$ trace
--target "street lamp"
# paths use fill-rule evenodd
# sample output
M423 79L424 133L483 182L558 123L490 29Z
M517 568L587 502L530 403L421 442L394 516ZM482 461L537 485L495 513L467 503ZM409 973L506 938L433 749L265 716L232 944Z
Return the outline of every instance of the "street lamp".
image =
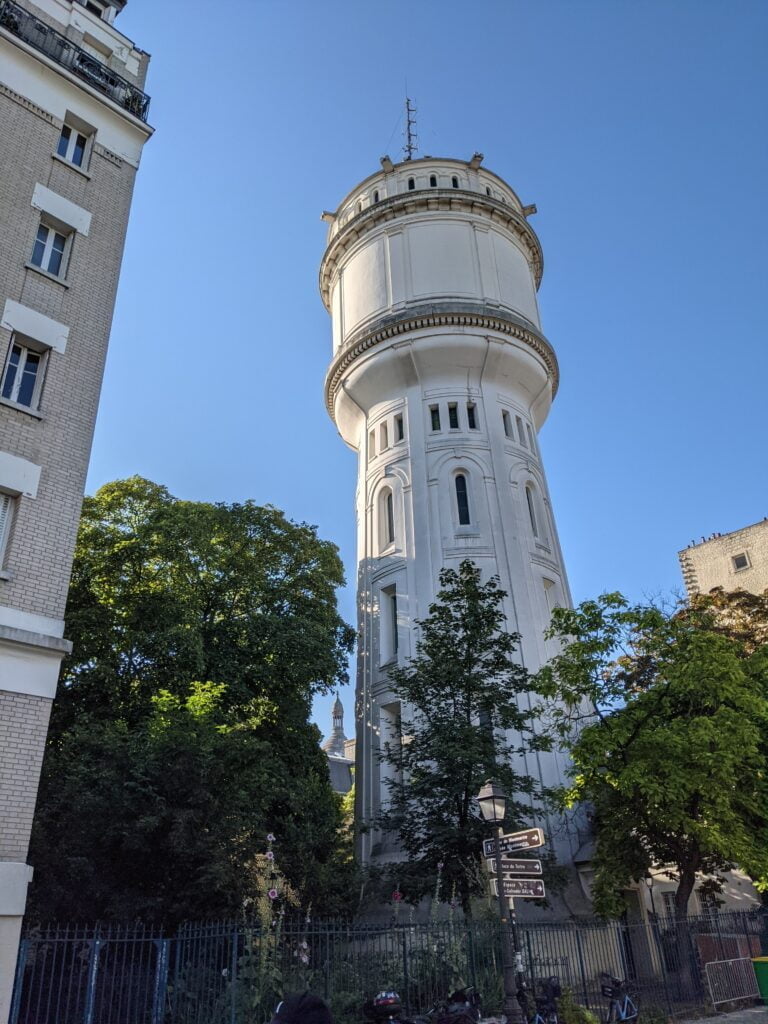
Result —
M522 986L522 960L519 948L514 912L510 907L504 894L501 851L499 839L503 832L501 825L505 815L507 796L497 783L489 779L481 789L477 799L484 820L497 826L495 838L495 868L497 880L498 904L502 927L502 939L504 994L504 1011L508 1024L523 1024L523 1016L521 1007L517 997L517 992Z

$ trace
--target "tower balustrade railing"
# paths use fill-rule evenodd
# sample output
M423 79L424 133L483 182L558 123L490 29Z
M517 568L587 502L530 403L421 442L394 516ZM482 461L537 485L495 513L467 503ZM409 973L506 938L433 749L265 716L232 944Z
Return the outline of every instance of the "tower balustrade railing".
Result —
M146 122L148 118L150 96L120 76L90 53L67 38L12 0L0 0L0 26L33 48L83 80L89 85L105 95L131 114Z

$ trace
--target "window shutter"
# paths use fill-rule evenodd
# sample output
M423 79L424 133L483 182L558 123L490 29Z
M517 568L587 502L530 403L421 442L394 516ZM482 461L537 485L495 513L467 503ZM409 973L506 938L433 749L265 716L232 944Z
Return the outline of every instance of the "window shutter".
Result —
M0 560L2 557L10 526L13 498L9 495L0 493Z

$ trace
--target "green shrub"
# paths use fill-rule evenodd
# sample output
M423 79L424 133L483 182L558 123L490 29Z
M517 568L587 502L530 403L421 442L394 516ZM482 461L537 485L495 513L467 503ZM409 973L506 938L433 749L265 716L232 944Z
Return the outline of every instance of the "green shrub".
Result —
M600 1024L597 1014L578 1004L571 989L564 988L557 1005L558 1019L561 1024Z
M667 1012L656 1006L644 1007L641 1015L643 1024L668 1024L669 1017Z

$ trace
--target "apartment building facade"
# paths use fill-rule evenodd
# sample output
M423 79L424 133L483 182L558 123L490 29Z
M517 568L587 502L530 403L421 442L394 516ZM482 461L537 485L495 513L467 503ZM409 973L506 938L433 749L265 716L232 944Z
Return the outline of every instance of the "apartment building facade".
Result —
M7 1020L20 930L32 868L26 861L48 723L62 658L70 650L63 618L134 182L142 150L152 131L147 122L149 99L143 90L149 58L114 26L125 0L0 0L0 1022Z

